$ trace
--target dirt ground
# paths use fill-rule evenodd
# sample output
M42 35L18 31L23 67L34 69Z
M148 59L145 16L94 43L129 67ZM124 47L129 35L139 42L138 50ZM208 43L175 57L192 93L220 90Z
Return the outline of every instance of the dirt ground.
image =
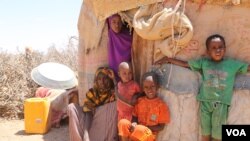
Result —
M48 133L44 134L45 135L37 134L26 134L24 128L24 120L9 120L1 119L0 117L0 141L67 141L69 140L68 129L68 124L64 123L60 128L51 128Z

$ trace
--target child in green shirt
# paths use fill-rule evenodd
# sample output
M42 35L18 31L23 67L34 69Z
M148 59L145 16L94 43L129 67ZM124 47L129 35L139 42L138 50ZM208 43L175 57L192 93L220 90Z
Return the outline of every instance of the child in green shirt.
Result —
M202 141L207 141L216 140L220 141L222 136L222 124L226 124L226 122L228 115L228 109L231 103L233 88L235 77L237 73L245 73L250 70L250 66L247 64L240 61L227 58L224 57L226 49L225 41L223 36L216 34L208 37L206 41L207 55L208 53L209 58L201 58L197 60L192 60L187 62L179 60L172 58L165 57L155 63L155 64L170 63L195 70L200 72L202 76L202 84L197 98L200 102L200 114L202 134Z

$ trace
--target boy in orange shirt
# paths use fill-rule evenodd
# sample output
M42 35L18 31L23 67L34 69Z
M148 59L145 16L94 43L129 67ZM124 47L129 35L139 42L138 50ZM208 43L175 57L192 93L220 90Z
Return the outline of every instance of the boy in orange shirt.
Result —
M143 86L143 90L146 96L139 98L137 103L136 104L133 112L133 116L132 123L129 121L125 119L120 120L118 124L119 133L119 137L120 135L122 141L126 141L130 140L135 141L154 141L156 140L156 136L158 132L164 129L164 126L170 122L170 115L168 107L158 96L157 98L157 91L159 87L157 75L153 72L149 72L144 74L142 80Z

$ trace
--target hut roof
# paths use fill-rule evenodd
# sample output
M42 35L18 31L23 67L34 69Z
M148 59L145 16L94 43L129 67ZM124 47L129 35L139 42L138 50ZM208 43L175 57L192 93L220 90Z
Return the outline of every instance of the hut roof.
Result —
M115 13L117 13L121 11L124 11L135 8L139 6L151 4L158 2L162 2L162 0L92 0L92 3L96 16L99 20L103 20L110 16L111 15Z
M121 11L125 11L131 9L144 5L147 5L159 2L163 2L165 0L91 0L93 6L94 12L96 16L99 20L103 20L115 13L117 13ZM188 0L195 3L206 4L225 5L232 5L233 3L239 5L237 6L250 7L250 1L248 0Z

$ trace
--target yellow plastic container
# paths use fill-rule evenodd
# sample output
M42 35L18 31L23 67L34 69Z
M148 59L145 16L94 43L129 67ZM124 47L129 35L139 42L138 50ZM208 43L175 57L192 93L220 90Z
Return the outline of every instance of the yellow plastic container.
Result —
M24 103L24 113L25 131L27 133L36 133L43 134L47 132L50 128L50 103L48 99L46 98L28 98L30 99L26 99Z

